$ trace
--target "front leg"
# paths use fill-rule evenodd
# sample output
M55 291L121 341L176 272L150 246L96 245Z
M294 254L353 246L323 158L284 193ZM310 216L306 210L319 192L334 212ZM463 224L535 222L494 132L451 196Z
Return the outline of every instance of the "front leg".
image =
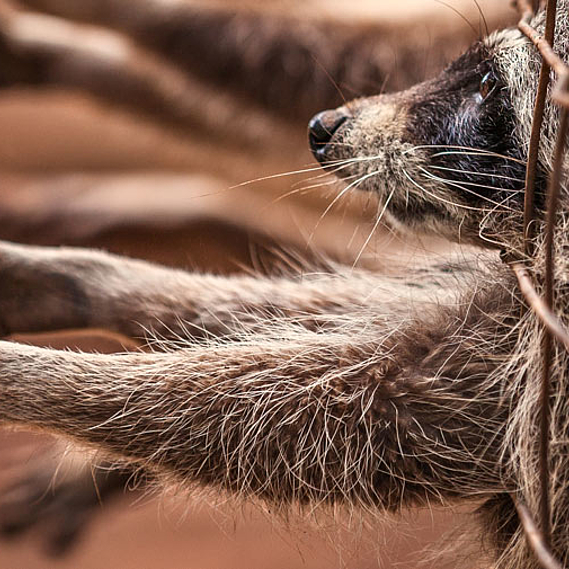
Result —
M439 295L448 294L439 275L430 279L423 275L420 288L406 285L403 281L361 272L350 273L349 277L340 274L291 278L269 278L245 276L226 277L192 274L96 251L82 249L33 247L0 242L0 324L5 334L89 327L110 329L132 337L142 337L148 332L169 340L188 340L206 336L228 336L265 329L293 321L301 326L315 330L342 325L346 315L367 312L375 306L380 306L379 318L402 319L406 310L402 299L413 292L415 302L427 306L435 302Z
M470 343L462 337L461 323L453 315L424 329L424 321L397 331L366 320L348 332L313 333L292 328L287 338L256 337L236 343L198 345L171 353L103 355L64 352L0 342L0 419L63 434L139 466L174 476L190 487L198 484L278 503L351 503L395 510L406 504L485 496L504 490L500 446L502 433L495 430L508 409L494 386L485 381L500 359L483 348L480 330ZM487 321L489 340L499 331L496 321ZM471 305L468 317L476 327L476 307Z

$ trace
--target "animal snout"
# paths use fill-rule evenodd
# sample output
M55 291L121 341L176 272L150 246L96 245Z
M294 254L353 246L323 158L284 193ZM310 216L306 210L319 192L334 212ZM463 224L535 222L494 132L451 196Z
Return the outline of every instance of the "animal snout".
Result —
M315 115L309 123L308 128L309 142L312 153L319 162L323 163L328 159L327 154L327 146L338 129L345 122L348 117L346 113L340 110L326 110Z

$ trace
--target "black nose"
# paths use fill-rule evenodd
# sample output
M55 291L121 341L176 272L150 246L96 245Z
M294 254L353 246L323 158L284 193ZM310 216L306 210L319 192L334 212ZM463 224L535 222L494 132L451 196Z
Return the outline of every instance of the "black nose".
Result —
M348 115L338 110L326 110L314 116L311 120L308 126L308 131L310 148L317 160L322 161L326 161L326 146L331 140L333 135L346 120Z

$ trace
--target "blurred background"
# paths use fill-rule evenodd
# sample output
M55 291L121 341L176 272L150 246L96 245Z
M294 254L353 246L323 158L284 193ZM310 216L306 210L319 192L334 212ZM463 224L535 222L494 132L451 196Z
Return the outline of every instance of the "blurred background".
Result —
M312 114L356 97L401 89L427 78L487 31L516 21L508 0L223 0L28 0L17 3L0 0L0 201L0 238L26 243L96 247L173 266L227 274L252 269L266 271L282 259L324 255L344 263L386 269L392 256L411 258L446 248L444 243L407 241L380 227L372 233L376 205L372 197L352 193L336 200L342 187L316 169L306 142L306 126ZM247 568L251 569L415 567L421 559L428 566L455 566L456 556L431 557L463 520L462 512L408 512L402 519L362 528L353 522L342 529L329 522L296 521L289 529L258 507L237 508L200 497L152 496L122 491L95 508L76 540L60 535L65 525L55 507L42 509L31 529L10 527L11 539L0 544L0 568ZM61 446L47 436L3 430L0 434L0 480L5 495L16 504L27 496L24 483L43 463L57 464ZM16 338L42 345L112 352L134 345L133 341L97 331L70 331ZM49 476L45 482L46 495L54 495ZM53 547L57 539L70 547Z

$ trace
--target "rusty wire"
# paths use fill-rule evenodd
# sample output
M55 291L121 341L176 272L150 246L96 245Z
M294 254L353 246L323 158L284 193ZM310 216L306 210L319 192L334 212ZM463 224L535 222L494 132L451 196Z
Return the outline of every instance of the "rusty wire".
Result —
M539 560L544 568L549 569L563 569L563 567L554 557L549 550L545 543L544 537L542 533L538 528L528 507L522 500L516 500L516 507L526 535Z
M526 172L525 187L524 222L524 235L525 253L528 257L532 255L532 248L535 226L535 186L541 134L548 87L550 80L550 67L545 58L539 76L537 96L536 97ZM522 15L519 25L520 29L539 47L540 41L549 46L553 43L555 29L555 17L548 18L545 36L542 40L530 25L534 13L535 3L531 3L527 0L520 0L519 4Z
M516 0L521 17L518 27L535 45L542 57L542 62L536 98L526 173L524 216L524 250L528 258L532 257L537 215L535 209L535 185L543 119L552 69L557 78L551 99L562 108L554 155L553 168L548 184L545 235L545 294L543 299L537 292L529 268L521 262L512 265L524 297L544 325L544 338L542 347L543 367L540 400L540 445L539 450L540 472L540 498L539 527L525 503L518 498L514 498L519 516L529 542L541 565L547 569L559 569L563 566L556 560L550 550L550 499L549 495L550 475L549 465L550 393L550 383L554 352L554 340L560 341L569 351L569 333L554 311L554 284L555 266L554 243L558 207L569 122L569 68L554 50L555 26L558 0L546 0L546 29L543 38L531 24L537 2L529 0Z
M531 307L538 315L541 319L543 323L556 338L569 350L569 333L559 320L553 311L548 307L546 303L539 295L535 289L530 273L525 264L515 262L512 266L518 280L521 290Z

